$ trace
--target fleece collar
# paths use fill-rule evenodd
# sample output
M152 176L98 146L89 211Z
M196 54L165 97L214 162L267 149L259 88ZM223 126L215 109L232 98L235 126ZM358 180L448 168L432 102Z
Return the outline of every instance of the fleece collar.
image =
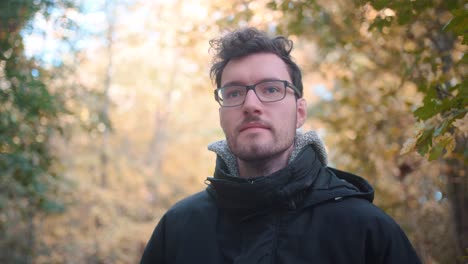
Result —
M295 209L297 204L302 202L308 190L312 185L323 167L312 147L308 145L298 154L297 158L292 161L288 166L267 176L262 176L252 179L247 179L230 175L227 171L225 164L222 160L218 158L214 176L207 178L209 185L207 189L209 193L213 195L217 201L220 208L223 208L232 212L243 213L256 212L273 208L284 208Z
M293 151L289 159L288 164L295 160L298 155L305 146L311 145L316 154L318 159L323 166L327 166L327 155L325 147L321 139L320 139L315 131L311 131L304 133L297 131L296 133ZM227 173L233 176L238 177L239 173L238 172L236 157L234 155L230 150L226 140L222 140L213 143L208 146L208 150L215 152L224 162L228 169Z
M374 190L365 180L355 175L327 167L327 157L324 145L315 132L311 131L306 133L297 132L293 151L286 167L270 175L263 176L253 179L245 179L238 176L236 158L229 149L226 141L219 141L210 145L209 149L217 153L216 168L213 177L207 177L207 190L217 201L220 207L235 212L257 212L274 208L282 208L295 209L297 204L303 207L310 206L327 201L339 200L346 197L362 198L372 202Z

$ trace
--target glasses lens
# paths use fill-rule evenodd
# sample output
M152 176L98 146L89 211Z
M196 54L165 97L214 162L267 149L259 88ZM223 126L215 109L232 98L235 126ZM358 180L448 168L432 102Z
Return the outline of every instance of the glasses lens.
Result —
M260 83L255 87L256 93L260 100L265 102L272 101L277 101L282 99L285 95L285 89L286 91L285 83L281 81L267 81L269 82L264 82Z
M224 106L230 106L242 104L246 94L246 87L242 86L227 86L229 87L224 87L218 90L218 96L221 98L223 107Z

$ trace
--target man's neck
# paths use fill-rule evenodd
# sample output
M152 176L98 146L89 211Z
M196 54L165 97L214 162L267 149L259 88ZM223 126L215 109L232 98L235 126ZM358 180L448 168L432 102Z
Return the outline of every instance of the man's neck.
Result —
M271 174L282 169L287 166L289 158L292 152L294 144L289 148L278 155L268 158L268 159L248 161L237 158L237 162L239 174L240 178L254 178L262 176L266 176Z

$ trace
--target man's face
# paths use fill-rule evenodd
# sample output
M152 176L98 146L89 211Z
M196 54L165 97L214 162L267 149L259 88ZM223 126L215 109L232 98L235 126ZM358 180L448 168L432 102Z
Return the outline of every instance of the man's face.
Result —
M248 91L243 105L232 107L220 107L220 123L231 151L238 158L244 161L258 161L271 159L285 154L289 155L293 147L295 132L304 122L306 117L306 104L304 99L296 100L293 90L288 88L285 98L280 101L263 103L258 99L253 90ZM252 85L261 81L273 79L291 81L286 65L278 56L268 53L258 53L230 61L223 70L221 80L221 86L228 84Z

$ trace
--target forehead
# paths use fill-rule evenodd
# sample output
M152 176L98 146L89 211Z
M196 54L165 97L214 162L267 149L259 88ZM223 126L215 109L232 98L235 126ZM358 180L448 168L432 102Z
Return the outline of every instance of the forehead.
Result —
M277 79L291 81L286 64L275 54L267 53L257 53L236 59L230 60L223 70L221 78L221 86L230 83L252 84L267 79Z

